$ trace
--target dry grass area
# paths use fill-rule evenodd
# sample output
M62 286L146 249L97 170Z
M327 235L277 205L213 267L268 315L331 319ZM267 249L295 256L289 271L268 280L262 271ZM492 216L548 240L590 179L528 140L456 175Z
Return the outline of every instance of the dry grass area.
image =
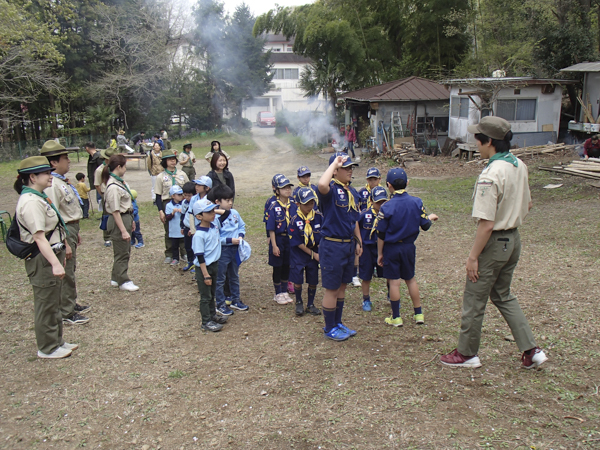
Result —
M65 328L65 339L81 345L71 358L46 362L35 357L31 293L22 264L1 248L2 282L0 286L0 351L4 358L0 396L0 449L73 449L81 447L112 449L271 448L329 449L344 448L454 448L567 449L600 447L600 347L598 259L598 192L579 179L565 176L562 189L544 190L553 175L534 170L538 160L530 163L534 208L521 231L524 250L512 284L539 342L550 358L540 371L521 371L517 345L504 339L511 332L493 306L486 313L480 357L484 367L463 371L439 365L439 355L455 348L459 326L465 262L475 231L469 216L472 188L478 170L441 158L426 158L422 170L410 169L409 176L434 177L413 179L410 188L424 199L428 211L437 213L441 219L418 239L417 270L427 323L423 326L414 325L405 287L402 292L403 328L387 327L382 320L390 313L381 279L374 283L374 310L367 314L360 309L360 289L348 288L344 321L359 334L343 344L325 340L321 334L322 318L294 316L293 305L276 305L273 298L262 219L263 197L239 196L235 204L248 226L253 255L240 269L242 298L250 307L249 312L236 312L220 334L201 333L197 289L189 275L162 264L161 232L155 209L145 202L141 212L146 248L134 251L129 273L142 290L135 293L120 292L109 286L112 251L103 247L96 219L84 223L78 266L80 302L92 305L89 324ZM361 183L368 164L363 165L356 176ZM2 193L13 196L4 182Z

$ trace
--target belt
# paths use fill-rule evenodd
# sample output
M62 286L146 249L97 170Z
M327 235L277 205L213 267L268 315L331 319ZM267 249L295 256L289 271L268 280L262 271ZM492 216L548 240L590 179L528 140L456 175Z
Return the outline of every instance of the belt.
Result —
M285 232L286 233L281 233L275 235L277 236L287 236L287 233Z
M129 214L129 215L133 214L133 210L128 210L122 213L120 214Z
M80 223L79 222L79 220L73 220L75 221L66 222L67 225L76 224Z
M513 232L517 231L517 228L511 228L513 229L503 230L493 230L493 233L497 233L506 234L515 233Z
M325 236L324 239L327 240L335 242L344 243L351 243L353 239L353 238L346 239L340 238L329 237Z

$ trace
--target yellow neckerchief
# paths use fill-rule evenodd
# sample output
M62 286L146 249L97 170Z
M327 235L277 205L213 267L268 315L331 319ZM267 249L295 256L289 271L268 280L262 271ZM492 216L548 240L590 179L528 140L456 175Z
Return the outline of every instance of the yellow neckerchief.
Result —
M397 194L400 195L406 192L406 189L399 189L401 190L396 190L391 194L393 195Z
M289 208L291 203L290 204L289 198L286 206L279 198L277 198L277 202L284 208L286 212L285 216L287 225L289 226L290 220Z
M367 208L371 208L371 207L373 203L371 195L371 192L373 188L372 189L367 181L367 183L365 187L368 192L369 192L369 196L367 199ZM380 186L380 184L378 184L376 187Z
M312 227L310 223L315 217L315 213L314 208L305 216L298 207L297 213L300 218L305 222L304 229L304 244L308 247L315 247L315 241Z
M372 228L370 234L369 232L369 237L372 237L372 235L376 230L378 224L379 218L379 210L376 214L375 211L372 207L368 207L370 208L366 211L372 210L371 211L374 215L375 213L375 219L373 222Z
M300 181L298 183L299 188L300 187L310 187L310 184L305 184Z
M352 209L358 212L359 211L355 201L354 195L352 193L349 189L349 185L343 183L337 179L333 177L332 181L336 184L341 186L346 190L348 195L349 201L348 212Z

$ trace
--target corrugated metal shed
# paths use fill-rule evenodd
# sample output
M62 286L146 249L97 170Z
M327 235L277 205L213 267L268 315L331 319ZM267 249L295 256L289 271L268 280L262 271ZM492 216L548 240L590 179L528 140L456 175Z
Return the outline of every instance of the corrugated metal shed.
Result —
M562 72L600 72L600 62L585 62L581 63L559 70Z
M433 81L418 77L413 76L405 79L393 81L379 85L345 93L339 96L340 99L344 99L375 102L386 102L434 100L449 100L449 91L443 86Z
M549 79L541 79L530 77L488 77L486 78L474 78L454 79L444 80L439 83L446 85L455 85L459 84L472 85L509 85L514 86L543 85L547 84L552 85L558 84L560 85L577 83L577 80Z

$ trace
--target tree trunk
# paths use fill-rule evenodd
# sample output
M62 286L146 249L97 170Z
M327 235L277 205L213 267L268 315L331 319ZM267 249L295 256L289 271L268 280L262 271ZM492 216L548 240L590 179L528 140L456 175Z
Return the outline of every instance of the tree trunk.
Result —
M51 134L52 138L56 138L57 136L57 115L55 109L55 100L53 94L49 93L49 101L50 105L51 121L50 123L51 127Z

